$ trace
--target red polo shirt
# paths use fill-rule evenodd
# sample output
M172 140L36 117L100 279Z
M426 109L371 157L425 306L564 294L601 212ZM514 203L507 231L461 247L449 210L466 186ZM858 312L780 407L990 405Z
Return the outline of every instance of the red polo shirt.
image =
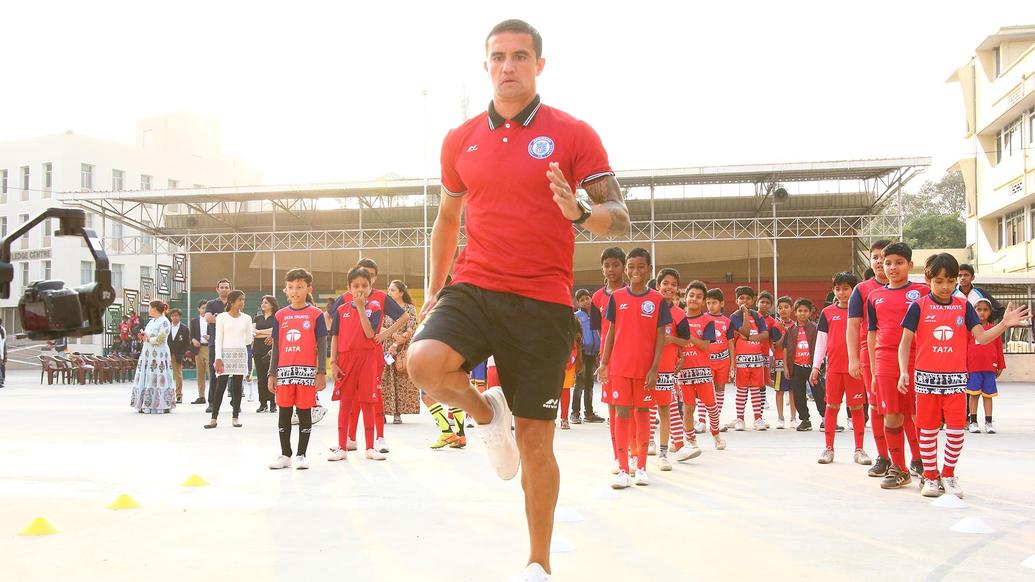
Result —
M441 150L441 184L448 194L466 197L465 215L466 245L456 262L453 283L468 283L488 290L510 293L546 302L572 305L574 227L555 204L546 173L551 162L557 162L573 190L587 182L613 174L599 136L589 125L561 111L541 104L538 96L512 120L502 118L491 103L487 112L480 114L447 134Z

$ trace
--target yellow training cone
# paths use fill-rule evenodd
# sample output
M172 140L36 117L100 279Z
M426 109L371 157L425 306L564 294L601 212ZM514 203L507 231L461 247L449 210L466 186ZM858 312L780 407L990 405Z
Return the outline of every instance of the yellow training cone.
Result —
M128 494L121 494L109 505L109 509L117 510L130 509L135 509L141 507L139 503Z
M187 487L196 487L207 486L208 482L196 474L191 474L182 484L182 486Z
M40 536L56 534L60 532L60 530L44 518L36 518L28 525L24 529L20 531L18 535L25 536Z

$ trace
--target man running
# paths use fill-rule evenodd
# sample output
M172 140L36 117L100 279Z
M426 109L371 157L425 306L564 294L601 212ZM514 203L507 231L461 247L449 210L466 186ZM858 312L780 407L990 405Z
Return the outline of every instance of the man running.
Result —
M571 306L575 225L599 235L625 236L630 228L628 212L598 135L585 123L540 102L535 82L545 65L540 34L521 20L507 20L495 26L486 38L486 69L493 85L493 99L486 111L448 133L441 151L442 196L432 234L430 278L423 323L413 339L408 361L411 379L438 401L466 410L481 426L491 464L502 479L512 479L523 463L522 482L530 544L525 580L549 580L553 516L559 488L559 472L553 450L555 422L567 357L573 341ZM468 381L467 370L493 354L501 385L480 394ZM461 217L465 216L466 246L457 260L451 286L444 286L457 247ZM593 206L575 199L575 189L584 187ZM512 416L516 416L516 434L511 432Z

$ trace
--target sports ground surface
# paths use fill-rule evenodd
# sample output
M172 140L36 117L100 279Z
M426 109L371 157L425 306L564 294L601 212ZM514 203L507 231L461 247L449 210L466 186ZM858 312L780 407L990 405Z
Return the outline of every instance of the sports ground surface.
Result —
M335 443L337 403L314 429L308 471L266 469L278 452L275 414L255 414L256 403L245 403L241 429L231 428L227 409L217 430L205 431L202 406L182 405L169 416L140 415L130 409L128 384L93 387L40 386L37 372L11 372L0 396L0 552L4 580L206 581L211 580L504 580L524 566L526 539L519 481L501 482L491 472L474 428L468 450L428 450L436 429L427 415L406 417L403 426L388 425L389 461L374 463L355 453L346 463L326 463L328 447ZM660 474L650 458L651 486L612 492L607 425L577 425L556 435L562 480L553 562L555 580L710 580L729 579L806 580L1035 580L1035 557L1035 385L1003 385L995 416L999 435L968 434L958 472L968 508L936 508L913 487L887 492L850 461L851 435L838 434L838 459L827 467L815 463L823 442L820 431L727 432L728 450L714 451L710 437L701 434L703 456ZM36 517L44 517L62 530L56 535L26 538L16 534ZM106 508L122 492L131 495L142 507L121 512ZM962 520L988 525L992 533L958 533L950 529ZM210 483L193 489L180 484L193 473ZM731 420L734 394L730 390L723 421Z

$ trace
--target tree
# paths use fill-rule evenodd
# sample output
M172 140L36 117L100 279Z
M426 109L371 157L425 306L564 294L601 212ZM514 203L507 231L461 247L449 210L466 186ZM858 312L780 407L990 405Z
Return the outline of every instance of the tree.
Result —
M956 216L961 218L965 216L966 206L966 192L961 172L949 172L936 182L928 180L923 183L916 193L903 193L903 211L904 217L922 217L932 215Z
M930 214L925 216L921 216L910 221L904 226L904 234L905 242L913 248L933 249L962 248L966 246L966 230L964 222L958 215L948 215Z

